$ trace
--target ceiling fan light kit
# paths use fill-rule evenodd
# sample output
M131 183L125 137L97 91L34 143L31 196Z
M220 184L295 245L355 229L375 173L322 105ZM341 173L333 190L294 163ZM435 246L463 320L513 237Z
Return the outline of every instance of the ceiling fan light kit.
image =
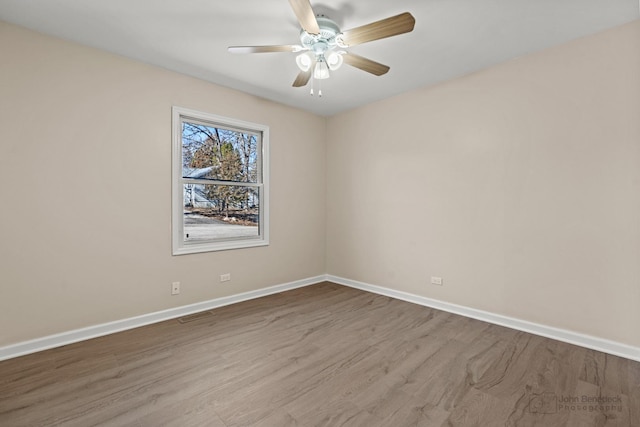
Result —
M352 46L401 34L411 32L415 25L415 18L408 12L342 32L339 27L334 21L323 15L316 15L313 11L309 0L288 0L301 26L300 37L300 45L262 46L229 46L229 51L233 53L251 53L288 52L301 53L295 57L295 61L300 71L293 84L294 88L306 86L311 79L318 80L329 79L331 71L337 71L345 62L349 65L377 76L382 75L389 71L389 67L358 55L351 53L345 50Z

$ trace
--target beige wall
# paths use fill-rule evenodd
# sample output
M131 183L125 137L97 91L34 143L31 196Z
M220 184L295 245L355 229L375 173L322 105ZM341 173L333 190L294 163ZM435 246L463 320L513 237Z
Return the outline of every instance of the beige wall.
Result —
M325 122L324 118L144 64L0 23L0 270L0 347L29 339L319 275L325 273ZM271 244L267 247L175 257L171 256L171 106L176 105L271 126ZM182 295L170 297L171 281L182 281ZM220 285L218 275L230 271L233 281Z
M631 24L532 55L435 87L409 93L330 118L327 124L327 269L330 274L638 346L640 342L640 111L640 20ZM439 287L428 284L430 276L443 276L445 286Z
M413 92L326 119L212 84L0 23L0 273L0 347L29 339L327 273L634 345L640 345L640 203L640 21L614 30L519 59L443 85ZM271 126L271 246L262 248L172 257L170 243L171 108L172 104ZM182 281L181 296L169 296L170 282ZM232 272L233 281L223 286L217 282L218 274ZM432 275L444 277L443 288L426 284Z

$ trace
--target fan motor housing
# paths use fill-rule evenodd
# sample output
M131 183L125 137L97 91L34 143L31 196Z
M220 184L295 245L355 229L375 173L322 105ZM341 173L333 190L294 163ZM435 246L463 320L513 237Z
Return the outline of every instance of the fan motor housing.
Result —
M331 19L323 15L318 15L316 19L321 32L318 35L310 34L301 29L300 40L303 47L308 49L317 54L321 54L336 47L337 45L336 37L341 34L339 26Z

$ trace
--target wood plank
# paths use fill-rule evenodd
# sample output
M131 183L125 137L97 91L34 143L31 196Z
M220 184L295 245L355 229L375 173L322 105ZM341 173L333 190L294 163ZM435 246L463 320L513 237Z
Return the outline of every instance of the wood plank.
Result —
M324 283L219 308L184 323L172 320L23 357L0 362L0 425L13 426L200 426L227 427L236 426L468 426L479 425L582 426L640 426L640 363L471 319L330 283ZM559 405L561 399L603 396L620 401L615 406L581 410Z

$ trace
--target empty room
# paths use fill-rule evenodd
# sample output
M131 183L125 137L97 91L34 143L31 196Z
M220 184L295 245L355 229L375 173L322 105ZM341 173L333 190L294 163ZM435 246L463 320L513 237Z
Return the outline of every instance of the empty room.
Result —
M636 0L498 0L352 1L324 0L162 1L0 0L0 426L265 426L361 426L368 427L443 426L640 427L640 2Z

